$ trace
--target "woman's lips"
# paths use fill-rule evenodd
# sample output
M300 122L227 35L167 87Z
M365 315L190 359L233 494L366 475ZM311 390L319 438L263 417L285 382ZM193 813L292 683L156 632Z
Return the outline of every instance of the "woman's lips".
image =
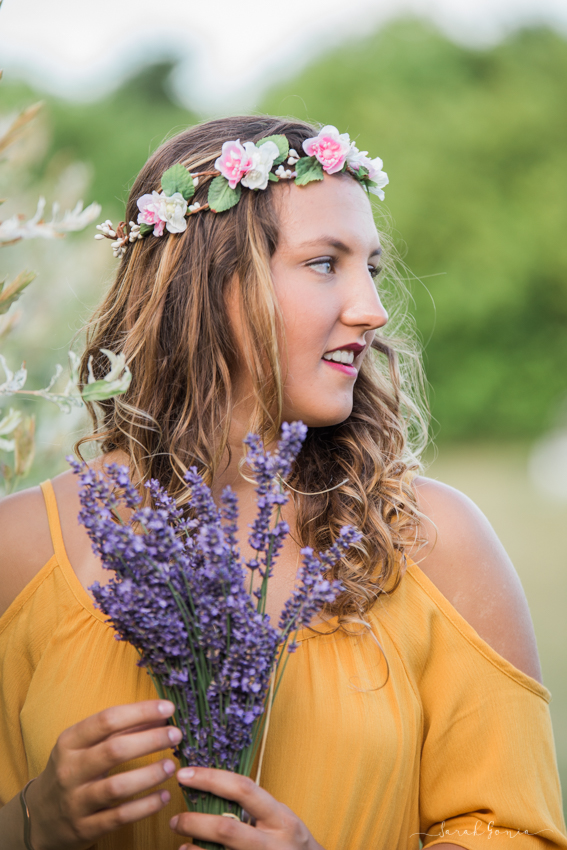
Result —
M341 371L345 374L352 377L352 376L356 377L358 373L357 369L352 365L339 363L335 361L327 360L323 359L323 362L332 367Z
M353 351L356 356L367 347L363 344L354 342L356 343L349 343L345 345L339 346L337 348L327 351L326 354L331 353L335 351L344 350Z

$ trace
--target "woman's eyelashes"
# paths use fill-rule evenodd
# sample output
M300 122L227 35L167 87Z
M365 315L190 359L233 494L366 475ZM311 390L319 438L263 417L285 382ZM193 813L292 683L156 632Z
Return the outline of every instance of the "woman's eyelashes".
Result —
M325 259L319 259L310 263L308 263L308 267L312 268L316 271L321 274L331 274L335 270L336 262L333 258L327 258Z
M336 271L337 261L336 259L329 257L327 258L322 258L307 264L308 268L312 268L320 274L328 275L333 273ZM369 264L368 269L369 273L372 278L377 278L382 271L382 267Z

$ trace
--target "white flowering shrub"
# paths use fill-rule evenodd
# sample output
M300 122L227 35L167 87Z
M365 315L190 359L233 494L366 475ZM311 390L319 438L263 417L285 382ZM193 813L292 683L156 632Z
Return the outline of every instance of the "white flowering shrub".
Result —
M64 414L83 406L83 400L98 401L122 393L127 389L131 376L123 354L103 350L109 361L109 371L102 380L96 380L91 369L87 385L79 392L78 385L79 357L72 351L68 351L68 363L66 368L57 363L53 374L46 386L38 388L28 387L28 369L25 362L18 364L11 363L2 351L8 336L23 315L12 307L36 276L33 272L21 271L10 280L0 277L0 488L5 492L11 492L30 471L34 459L36 422L35 415L26 413L14 406L20 397L46 400L55 404ZM59 205L54 202L49 220L44 219L46 200L40 196L35 214L31 217L15 213L0 221L0 249L12 246L24 240L39 239L58 239L71 232L81 231L100 215L100 205L94 202L84 209L82 201L61 214ZM8 121L0 132L0 155L22 137L22 133L39 111L41 104L37 104L24 110L14 118Z

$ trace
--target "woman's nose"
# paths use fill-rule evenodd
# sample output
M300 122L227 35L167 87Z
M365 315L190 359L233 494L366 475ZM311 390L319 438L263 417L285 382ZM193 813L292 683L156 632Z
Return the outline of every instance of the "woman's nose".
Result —
M350 326L363 326L367 329L376 329L384 326L388 320L388 314L381 301L373 280L367 272L365 278L350 287L348 300L343 311L343 321Z

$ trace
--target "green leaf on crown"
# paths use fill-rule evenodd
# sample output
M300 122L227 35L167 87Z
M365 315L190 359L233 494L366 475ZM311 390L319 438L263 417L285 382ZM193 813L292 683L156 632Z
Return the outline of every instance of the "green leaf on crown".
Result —
M378 183L366 177L359 181L363 188L370 194L372 188L378 188Z
M189 200L195 193L195 188L193 179L189 171L181 164L178 163L169 168L162 176L161 181L162 189L166 196L170 197L177 192L181 194L185 200Z
M153 232L154 226L153 224L142 223L140 226L140 233L144 236L148 234Z
M275 143L279 151L279 156L274 159L274 165L280 165L288 157L289 151L289 143L286 137L282 134L277 134L266 137L258 141L255 146L259 147L269 141Z
M230 188L228 180L221 175L213 179L209 185L208 197L208 201L210 209L218 213L229 209L238 203L241 195L241 187L239 183L234 189Z
M271 172L269 172L268 177L269 181L275 182L279 182L279 179L276 175Z
M369 169L361 165L357 171L355 171L355 176L359 177L358 178L358 179L362 179L368 176L369 174Z
M296 185L305 185L313 181L322 180L324 176L323 169L321 164L314 155L310 157L303 157L299 159L295 167L296 173L297 175L294 181Z

